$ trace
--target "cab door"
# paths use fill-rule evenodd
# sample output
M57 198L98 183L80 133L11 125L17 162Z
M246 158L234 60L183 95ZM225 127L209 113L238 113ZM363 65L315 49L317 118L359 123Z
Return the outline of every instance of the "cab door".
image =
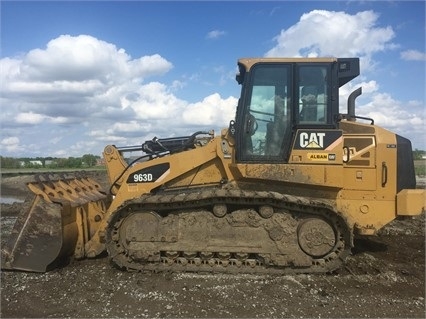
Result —
M292 93L293 89L291 84L292 72L292 68L291 64L260 64L253 67L249 85L246 88L246 93L241 102L240 106L244 111L241 118L242 122L240 133L240 146L237 155L239 161L246 162L286 162L288 156L291 143L292 127Z

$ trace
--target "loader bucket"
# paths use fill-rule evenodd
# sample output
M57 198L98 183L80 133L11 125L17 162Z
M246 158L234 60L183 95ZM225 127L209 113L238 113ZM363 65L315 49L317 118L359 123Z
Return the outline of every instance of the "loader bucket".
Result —
M4 269L43 272L50 270L61 264L66 263L71 257L82 258L86 257L85 245L96 231L105 214L108 198L98 183L91 179L80 174L73 177L57 176L52 174L36 175L35 181L27 184L28 188L36 195L29 209L21 213L16 222L5 246L1 252L1 268Z

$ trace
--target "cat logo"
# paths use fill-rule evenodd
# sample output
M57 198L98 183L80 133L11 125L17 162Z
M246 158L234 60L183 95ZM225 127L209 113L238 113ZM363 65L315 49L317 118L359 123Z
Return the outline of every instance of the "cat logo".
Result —
M317 148L321 149L324 148L324 139L325 133L318 133L314 132L310 133L306 132L301 132L299 138L299 142L301 147L304 148Z
M297 133L294 145L294 149L302 150L306 149L319 150L326 150L330 151L337 147L344 147L340 145L343 141L342 136L342 130L331 130L323 129L317 130L299 129Z

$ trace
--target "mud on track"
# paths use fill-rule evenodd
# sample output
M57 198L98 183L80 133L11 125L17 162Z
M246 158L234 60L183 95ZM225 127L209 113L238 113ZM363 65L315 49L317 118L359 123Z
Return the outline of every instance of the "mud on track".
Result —
M106 318L116 317L123 318L201 318L213 317L218 318L310 318L314 317L337 318L425 318L425 260L424 215L418 217L393 222L384 228L378 236L357 239L352 254L348 259L345 267L336 273L325 275L309 275L279 276L176 273L126 273L113 268L105 257L93 260L73 261L65 267L43 274L1 271L1 317ZM2 177L1 188L2 194L23 199L28 198L25 182L31 180L31 176ZM1 205L1 239L3 244L19 211L26 204ZM103 173L95 172L95 177L103 186L107 182Z

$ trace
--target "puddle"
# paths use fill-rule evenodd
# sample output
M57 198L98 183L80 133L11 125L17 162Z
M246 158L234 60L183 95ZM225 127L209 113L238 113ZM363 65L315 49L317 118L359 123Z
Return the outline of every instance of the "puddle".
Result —
M9 204L18 203L22 203L25 201L22 199L10 196L1 196L0 199L0 204Z

